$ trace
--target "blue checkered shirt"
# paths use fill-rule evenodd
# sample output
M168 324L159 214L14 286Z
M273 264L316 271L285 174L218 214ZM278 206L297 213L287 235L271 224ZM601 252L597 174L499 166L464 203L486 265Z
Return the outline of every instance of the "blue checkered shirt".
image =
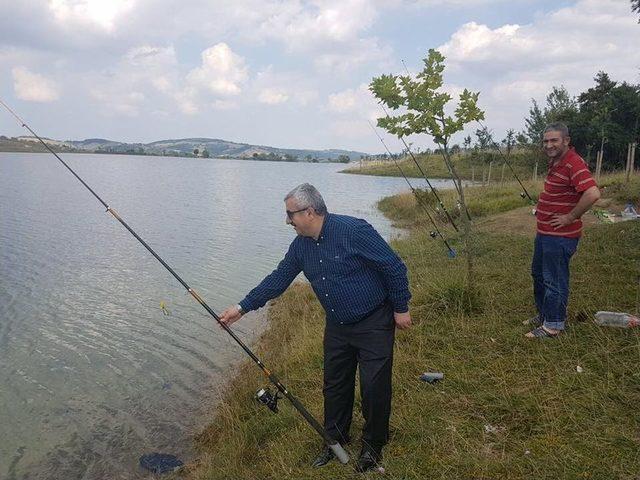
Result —
M407 312L410 296L406 266L373 227L364 220L338 214L327 214L317 241L310 237L297 236L291 244L284 258L275 270L270 274L240 302L241 309L248 311L257 309L265 305L267 301L281 295L300 272L304 272L326 313L327 320L341 324L355 323L386 301L390 301L395 312Z

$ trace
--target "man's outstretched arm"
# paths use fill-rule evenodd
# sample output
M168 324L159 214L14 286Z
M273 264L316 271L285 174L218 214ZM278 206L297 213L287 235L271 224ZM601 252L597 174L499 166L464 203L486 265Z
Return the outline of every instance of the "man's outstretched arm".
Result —
M275 270L261 281L260 284L250 291L247 295L239 304L228 307L220 316L220 320L226 325L230 325L241 318L246 312L257 309L263 306L270 300L282 294L300 272L301 268L294 251L294 245L292 244L283 259Z

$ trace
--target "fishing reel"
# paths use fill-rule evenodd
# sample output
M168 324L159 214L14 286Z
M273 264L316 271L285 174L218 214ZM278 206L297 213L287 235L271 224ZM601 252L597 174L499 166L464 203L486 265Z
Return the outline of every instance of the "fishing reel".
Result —
M521 198L524 199L526 198L526 196L525 192L521 192L520 195Z
M256 400L264 405L270 409L273 413L278 413L278 408L277 404L279 397L278 392L274 395L268 387L264 387L257 391L255 396Z
M437 236L437 232L433 231L432 232L431 230L429 234L431 238L435 239Z

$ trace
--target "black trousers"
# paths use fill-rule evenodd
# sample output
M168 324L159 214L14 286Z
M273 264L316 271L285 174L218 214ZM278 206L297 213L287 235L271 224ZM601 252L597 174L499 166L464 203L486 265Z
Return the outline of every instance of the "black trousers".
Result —
M365 422L362 434L363 447L369 447L379 452L388 440L392 389L391 385L393 352L395 325L393 311L390 304L386 303L366 318L354 324L346 325L326 324L324 338L324 427L328 434L336 440L343 442L348 441L353 411L356 369L359 365L360 387L362 402L362 412Z

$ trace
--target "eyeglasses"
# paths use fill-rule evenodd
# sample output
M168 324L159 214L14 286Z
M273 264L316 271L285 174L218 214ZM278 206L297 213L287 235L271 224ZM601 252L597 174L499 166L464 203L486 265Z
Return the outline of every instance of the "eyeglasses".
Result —
M307 210L310 207L305 207L305 208L293 211L286 210L287 217L291 220L293 219L293 215L300 212Z

